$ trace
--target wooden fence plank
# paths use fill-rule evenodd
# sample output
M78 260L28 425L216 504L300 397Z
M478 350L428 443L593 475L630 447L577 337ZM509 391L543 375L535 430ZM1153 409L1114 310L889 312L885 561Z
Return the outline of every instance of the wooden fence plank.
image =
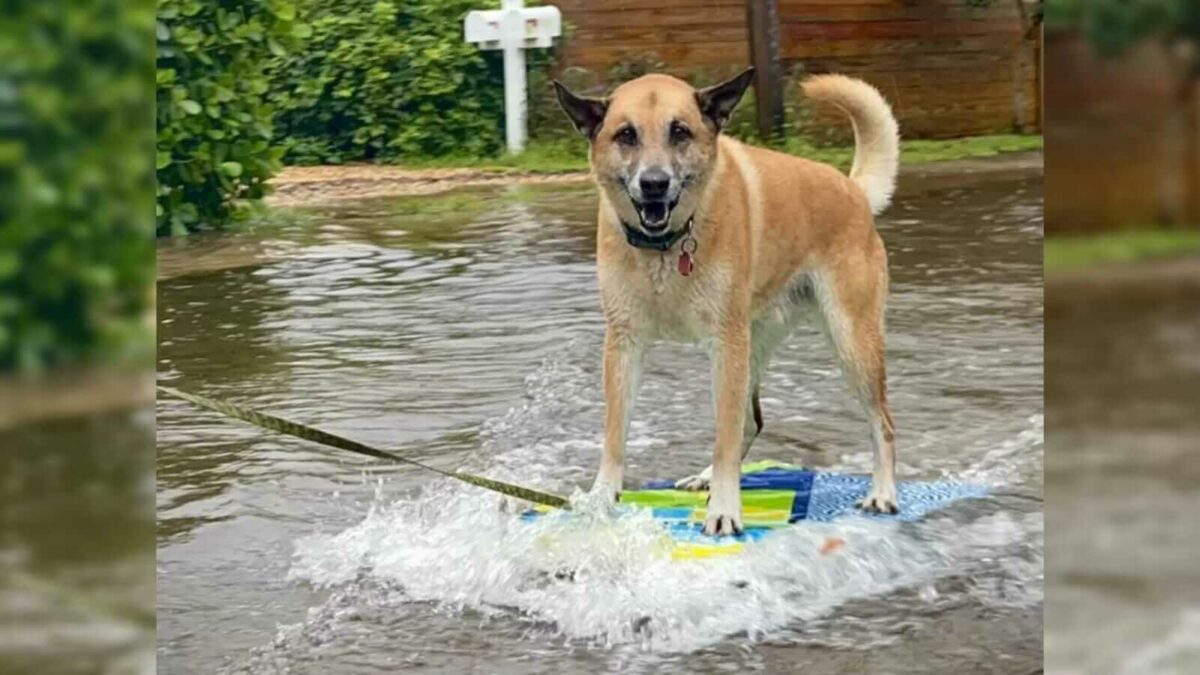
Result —
M660 27L582 28L573 33L573 38L589 45L622 46L634 48L676 43L694 43L698 44L745 41L746 30L744 26L731 27L719 24L709 26Z
M608 11L579 12L565 16L566 20L579 28L628 28L633 27L656 28L683 26L741 26L744 31L746 24L745 10L743 6L720 6L708 8L693 5L686 9L633 9L618 12Z
M628 58L651 54L666 62L670 68L676 71L693 66L722 66L731 67L735 64L749 64L749 47L747 42L740 41L697 45L681 44L655 45L590 47L585 50L566 50L569 65L606 69Z
M573 16L583 14L617 13L626 11L642 9L706 9L728 7L744 9L744 0L585 0L549 0L549 4L557 6L565 16L569 14Z
M871 54L823 57L808 57L802 60L792 60L794 66L803 66L812 72L840 72L844 70L859 72L889 72L910 70L931 71L964 71L983 68L1011 68L1012 54L997 49L996 51L901 54Z
M1019 23L1005 20L995 21L909 20L905 21L846 21L834 23L798 22L788 22L781 28L786 39L796 41L824 40L921 39L938 39L959 36L1008 35L1015 39L1023 33Z
M917 40L905 39L883 40L834 40L785 41L782 52L785 59L796 58L885 54L906 54L910 55L934 53L939 54L985 51L1011 52L1016 44L1010 36L978 36Z
M978 8L961 0L776 0L778 9L780 63L787 78L784 91L796 85L791 77L808 73L839 72L871 81L894 103L905 135L943 137L966 133L991 133L1011 130L1015 124L1040 126L1037 43L1021 42L1023 29L1015 2L999 0ZM603 79L619 63L648 58L662 62L667 71L684 77L711 73L714 80L749 64L751 55L746 0L553 0L571 27L563 46L560 67L578 67L594 71ZM835 117L821 111L816 119L834 123Z
M907 6L885 7L852 3L833 5L821 5L808 2L801 4L789 4L781 1L781 21L785 23L811 22L816 23L834 23L844 21L934 20L939 19L965 21L982 20L1017 20L1020 15L1014 4L1004 4L1001 10L980 10L968 5L963 1L949 6L922 4Z
M780 26L776 0L747 0L746 5L750 36L751 56L755 70L754 77L757 122L758 132L763 138L781 135L784 129L783 69L779 51L780 37Z

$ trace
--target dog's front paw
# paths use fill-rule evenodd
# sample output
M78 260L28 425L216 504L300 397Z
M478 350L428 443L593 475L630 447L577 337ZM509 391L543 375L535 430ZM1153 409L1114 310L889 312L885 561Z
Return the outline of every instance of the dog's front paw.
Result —
M694 491L700 491L709 489L712 472L712 467L710 466L701 472L701 473L678 480L675 484L675 488L679 490Z
M730 496L730 491L714 492L710 494L704 529L704 534L712 536L729 536L742 534L743 530L741 502L739 492L734 490Z
M608 499L613 503L619 502L622 490L622 477L618 474L601 471L597 476L589 492L589 495L597 496L598 495Z
M873 485L870 493L863 499L857 502L857 506L865 512L881 514L898 514L898 502L894 484L880 486Z
M733 536L742 534L744 530L742 524L740 515L722 515L710 513L706 520L704 528L704 534L711 536Z

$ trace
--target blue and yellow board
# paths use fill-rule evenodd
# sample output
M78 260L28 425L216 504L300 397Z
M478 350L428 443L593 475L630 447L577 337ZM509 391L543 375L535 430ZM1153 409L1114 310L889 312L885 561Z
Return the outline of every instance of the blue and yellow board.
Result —
M900 481L897 486L900 512L892 515L864 514L854 505L869 492L870 478L866 476L817 471L768 460L743 465L741 481L744 533L735 537L714 537L703 535L702 528L706 515L707 492L674 490L674 480L650 481L643 489L622 492L621 505L650 509L655 519L661 521L673 544L672 557L680 559L695 559L742 552L746 543L757 541L774 531L802 521L828 522L849 514L884 520L914 521L957 500L987 495L986 486L949 480L921 481ZM526 516L533 519L553 509L538 506Z

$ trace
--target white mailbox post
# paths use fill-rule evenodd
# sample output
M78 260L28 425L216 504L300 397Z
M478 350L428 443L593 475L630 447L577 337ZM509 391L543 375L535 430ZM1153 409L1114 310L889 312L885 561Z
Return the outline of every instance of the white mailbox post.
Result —
M526 138L527 97L526 68L524 49L551 47L553 38L561 35L561 16L558 8L551 6L525 8L522 0L502 0L502 9L469 12L464 21L464 33L466 42L477 43L485 50L503 49L507 149L515 155L523 150Z

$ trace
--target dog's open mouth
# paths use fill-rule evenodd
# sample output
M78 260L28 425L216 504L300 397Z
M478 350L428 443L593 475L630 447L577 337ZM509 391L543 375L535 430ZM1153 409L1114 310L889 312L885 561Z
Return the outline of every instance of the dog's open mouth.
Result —
M667 228L671 212L678 203L678 199L668 201L662 200L639 202L634 201L634 205L638 212L643 229L652 234L661 232Z

